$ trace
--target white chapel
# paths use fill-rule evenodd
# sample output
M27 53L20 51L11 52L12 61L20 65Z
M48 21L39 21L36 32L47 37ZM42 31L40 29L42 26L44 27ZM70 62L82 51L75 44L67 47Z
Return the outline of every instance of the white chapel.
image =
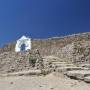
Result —
M24 36L23 36L18 40L17 40L15 48L15 52L26 51L31 49L31 38Z

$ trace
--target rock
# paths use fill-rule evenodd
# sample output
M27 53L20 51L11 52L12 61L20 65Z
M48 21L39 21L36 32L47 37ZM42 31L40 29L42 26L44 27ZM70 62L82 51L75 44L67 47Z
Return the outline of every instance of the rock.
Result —
M80 67L74 67L70 66L72 67L62 67L56 68L56 72L63 72L76 70L82 70L84 68Z
M78 65L81 67L85 67L89 69L90 68L90 64L82 64Z
M86 76L85 78L84 76L84 81L88 83L90 83L90 76Z
M13 84L13 82L10 82L10 84Z
M84 77L88 75L90 75L90 70L75 70L73 71L68 71L66 74L67 76L72 77L77 79L84 80Z

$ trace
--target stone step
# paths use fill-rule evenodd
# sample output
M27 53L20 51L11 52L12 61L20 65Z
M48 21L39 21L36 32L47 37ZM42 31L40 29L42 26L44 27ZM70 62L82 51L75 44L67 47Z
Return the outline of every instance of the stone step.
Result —
M59 57L49 56L45 56L47 57L43 57L43 60L46 62L59 62L57 61L63 62L63 59L57 58Z
M63 72L76 70L83 70L83 68L81 67L74 67L71 66L67 67L60 67L56 68L56 72Z
M58 63L56 64L52 64L53 67L71 67L69 66L74 67L76 66L72 64L62 64Z
M48 62L60 62L62 61L55 60L51 60L43 59L43 61Z
M80 80L84 80L84 77L90 75L90 70L73 70L75 71L70 71L66 72L66 75L70 77L75 78Z
M20 76L33 75L38 75L42 74L41 70L29 70L27 71L23 71L11 73L5 74L0 74L0 76Z
M67 62L62 62L56 61L58 62L52 62L52 64L67 64Z
M86 76L85 78L84 76L84 81L88 83L90 83L90 76Z
M82 64L78 66L82 67L85 67L90 68L90 64Z

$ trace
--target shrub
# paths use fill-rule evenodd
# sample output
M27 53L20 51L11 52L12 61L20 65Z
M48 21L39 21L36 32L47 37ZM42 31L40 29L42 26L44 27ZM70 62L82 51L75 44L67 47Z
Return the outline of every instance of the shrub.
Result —
M36 60L36 59L31 56L29 58L29 62L32 66L33 68L35 66Z

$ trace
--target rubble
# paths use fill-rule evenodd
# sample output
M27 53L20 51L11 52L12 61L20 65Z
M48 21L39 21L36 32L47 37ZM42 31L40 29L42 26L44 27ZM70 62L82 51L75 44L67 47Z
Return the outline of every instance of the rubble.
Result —
M1 54L0 55L0 73L8 73L21 71L26 70L32 69L30 70L35 69L37 68L33 68L37 66L32 67L31 63L29 61L29 52L22 52L18 53L12 52L6 52ZM41 68L39 67L42 63L44 61L40 62L41 58L40 59L38 55L37 57L35 53L32 52L34 51L31 51L33 58L36 58L36 63L35 64L39 63L37 64L39 64L38 68L39 66L38 70L39 69Z

